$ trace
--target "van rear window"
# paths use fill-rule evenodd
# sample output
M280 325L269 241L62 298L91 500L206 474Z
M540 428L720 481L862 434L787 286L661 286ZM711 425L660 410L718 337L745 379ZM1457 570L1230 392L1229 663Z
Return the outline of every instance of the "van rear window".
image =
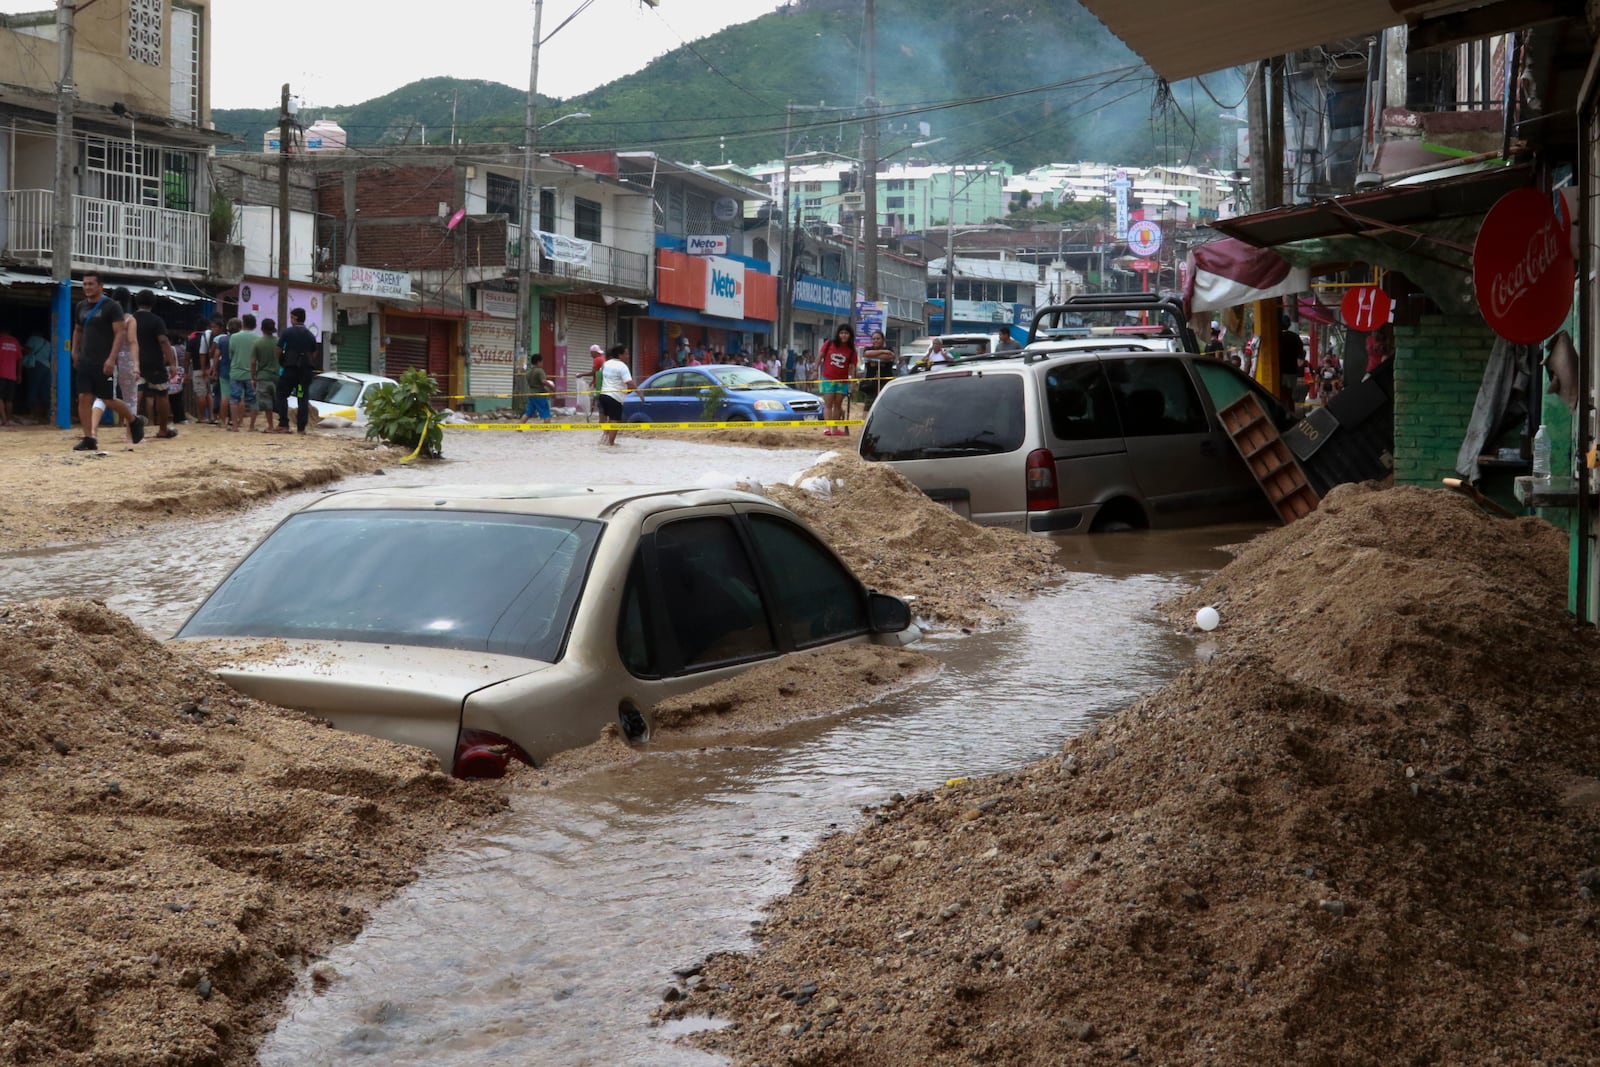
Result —
M1021 375L1008 374L930 375L884 390L873 404L863 433L861 455L872 461L914 460L1007 453L1022 447L1025 431L1024 393Z

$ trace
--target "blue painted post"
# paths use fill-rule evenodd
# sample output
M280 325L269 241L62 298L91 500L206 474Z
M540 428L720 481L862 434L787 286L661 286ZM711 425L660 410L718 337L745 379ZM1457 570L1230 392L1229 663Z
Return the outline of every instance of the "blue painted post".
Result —
M52 306L53 359L52 370L54 375L56 424L60 430L71 426L71 411L73 402L71 353L72 333L72 282L68 280L58 283Z

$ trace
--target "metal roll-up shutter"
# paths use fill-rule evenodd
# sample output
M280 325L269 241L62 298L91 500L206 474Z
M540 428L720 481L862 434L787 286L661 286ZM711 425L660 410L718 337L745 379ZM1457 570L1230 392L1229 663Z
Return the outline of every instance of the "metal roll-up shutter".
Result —
M336 329L339 336L334 369L345 372L368 373L371 369L371 325L370 318L358 325L348 323L347 313L339 312Z
M589 410L592 403L592 387L588 380L578 381L575 375L588 373L592 367L592 358L589 353L590 345L607 346L605 310L602 304L589 304L569 299L564 302L566 333L566 380L562 385L562 391L571 395L582 410Z
M428 371L428 338L422 334L406 334L390 333L385 363L385 373L389 377L398 379L405 370L412 369Z
M590 369L586 355L591 345L598 344L603 348L607 346L605 310L603 306L580 303L569 300L566 304L567 348L569 355L569 363L581 372Z

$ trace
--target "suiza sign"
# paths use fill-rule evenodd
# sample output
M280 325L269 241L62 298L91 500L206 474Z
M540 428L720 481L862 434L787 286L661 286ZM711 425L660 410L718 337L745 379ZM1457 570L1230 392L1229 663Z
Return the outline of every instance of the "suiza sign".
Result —
M1573 297L1574 265L1567 226L1562 224L1545 194L1531 187L1508 192L1490 210L1480 227L1473 249L1474 292L1484 319L1497 335L1513 343L1539 344L1557 332L1569 313Z

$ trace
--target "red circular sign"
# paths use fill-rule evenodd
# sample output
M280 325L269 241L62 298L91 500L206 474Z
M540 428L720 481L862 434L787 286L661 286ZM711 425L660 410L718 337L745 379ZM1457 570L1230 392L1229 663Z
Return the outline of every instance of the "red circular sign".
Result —
M1530 187L1506 193L1491 209L1480 227L1473 249L1474 290L1482 316L1498 336L1515 343L1538 344L1557 332L1571 308L1575 268L1568 233L1561 225L1547 195Z
M1372 332L1390 321L1393 300L1377 286L1361 286L1347 291L1341 303L1341 315L1348 327L1363 332Z

